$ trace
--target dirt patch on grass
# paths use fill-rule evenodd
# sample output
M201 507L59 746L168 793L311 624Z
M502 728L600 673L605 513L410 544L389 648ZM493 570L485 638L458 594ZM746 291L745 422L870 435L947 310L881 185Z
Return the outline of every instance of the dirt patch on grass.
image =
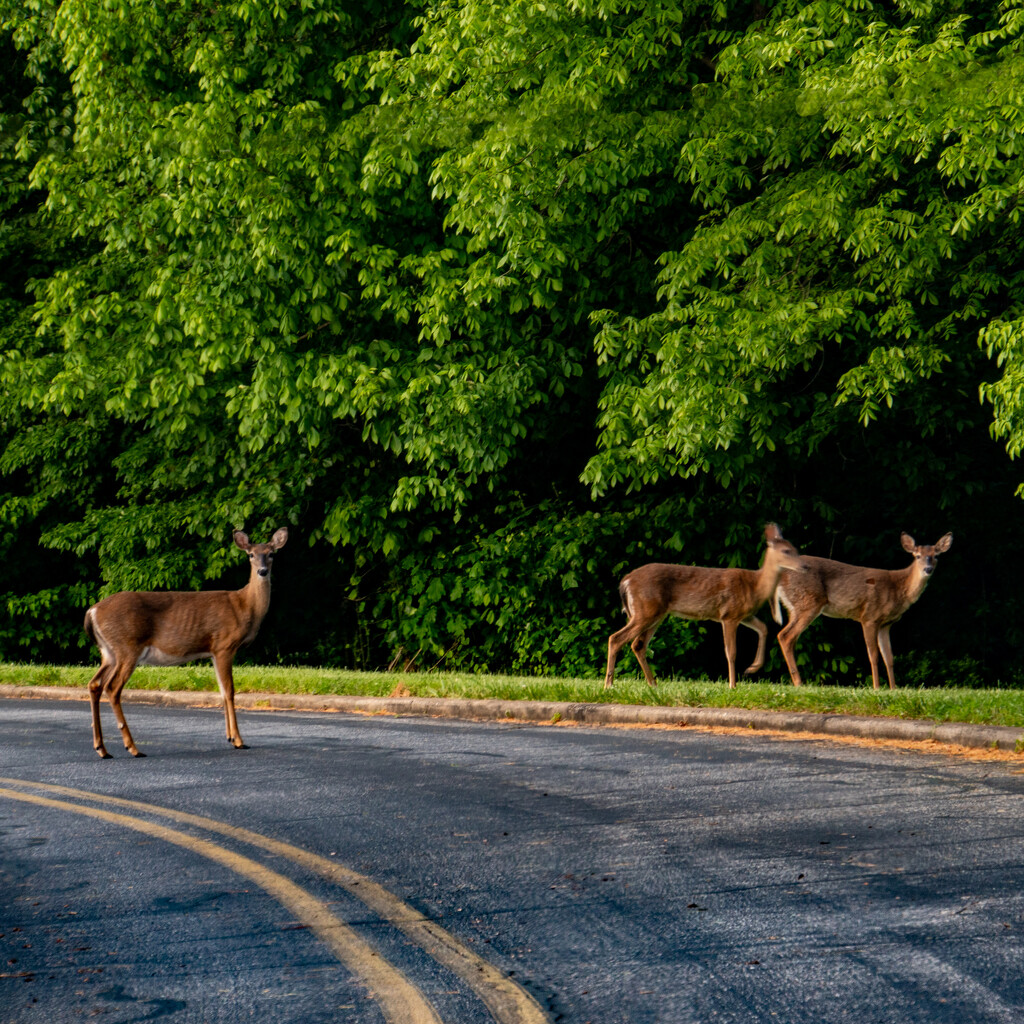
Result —
M1016 765L1024 773L1024 754L1000 749L972 747L929 740L921 741L890 739L879 739L818 733L722 726L627 723L616 724L606 723L596 726L592 724L569 721L551 722L561 728L588 727L671 731L690 730L720 735L751 736L760 736L789 741L810 741L829 744L844 744L878 749L882 748L909 752L935 754L960 758L976 762L1000 762Z

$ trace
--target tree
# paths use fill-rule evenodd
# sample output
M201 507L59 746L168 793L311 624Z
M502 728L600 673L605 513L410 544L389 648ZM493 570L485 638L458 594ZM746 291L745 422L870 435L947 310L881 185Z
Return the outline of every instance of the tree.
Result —
M696 88L693 133L680 150L676 170L704 211L686 243L661 255L658 308L644 317L609 308L596 314L597 349L608 383L602 397L602 451L589 464L585 477L598 489L707 472L724 482L752 482L762 470L761 452L784 448L800 462L898 405L918 434L959 433L979 420L966 408L990 373L977 341L1012 369L1020 266L1019 212L1021 111L1013 99L1023 71L1020 52L1021 12L1014 4L970 14L941 3L897 5L888 18L875 4L780 5L770 17L721 53L715 82ZM984 383L983 394L999 403L1007 385ZM996 432L1011 435L1007 411L998 412Z

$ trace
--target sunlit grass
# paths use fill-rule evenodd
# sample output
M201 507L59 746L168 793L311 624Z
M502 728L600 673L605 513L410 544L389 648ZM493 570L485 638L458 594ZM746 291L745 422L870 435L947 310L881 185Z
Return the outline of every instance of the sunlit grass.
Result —
M703 707L724 707L900 717L1024 727L1024 690L925 687L874 690L868 686L805 686L797 689L787 684L741 681L732 692L722 681L665 679L655 689L630 674L620 674L612 691L605 691L602 679L497 676L454 673L363 672L314 668L235 666L235 678L237 691L324 695L452 697ZM130 688L187 691L217 691L211 664L204 662L176 668L143 667L134 672ZM0 683L29 686L51 685L85 687L95 668L36 665L0 664Z

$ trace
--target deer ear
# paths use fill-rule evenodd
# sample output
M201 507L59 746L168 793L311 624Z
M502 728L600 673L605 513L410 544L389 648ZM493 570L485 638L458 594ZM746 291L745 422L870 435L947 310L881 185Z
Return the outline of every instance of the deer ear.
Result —
M241 531L235 531L233 535L234 543L241 549L247 552L250 550L251 546L249 538L247 534Z
M269 543L276 550L277 550L284 546L288 538L288 528L279 528L273 535Z
M946 534L936 542L935 547L936 553L943 553L949 550L953 539L952 532Z
M777 524L773 523L768 523L765 527L764 534L766 541L778 541L783 539L781 532Z
M903 549L912 554L916 545L912 536L905 532L901 533L901 542Z

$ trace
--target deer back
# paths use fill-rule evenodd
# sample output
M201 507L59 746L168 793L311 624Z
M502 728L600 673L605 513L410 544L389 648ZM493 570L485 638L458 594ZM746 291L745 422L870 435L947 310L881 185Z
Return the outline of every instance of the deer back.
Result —
M818 605L825 616L862 621L895 621L917 600L924 586L917 587L912 566L898 570L879 569L857 566L814 556L803 556L807 571L803 574L786 576L779 586L783 603L798 608L811 604Z
M173 663L211 655L215 651L240 644L234 641L245 624L244 608L236 608L233 591L201 591L196 592L122 592L109 596L92 607L87 614L87 628L101 645L114 650L145 650L140 661Z
M654 621L670 614L684 618L716 620L727 618L745 618L756 609L759 575L756 571L739 568L715 568L659 563L651 563L640 567L627 575L620 585L624 609L631 618L640 617Z

